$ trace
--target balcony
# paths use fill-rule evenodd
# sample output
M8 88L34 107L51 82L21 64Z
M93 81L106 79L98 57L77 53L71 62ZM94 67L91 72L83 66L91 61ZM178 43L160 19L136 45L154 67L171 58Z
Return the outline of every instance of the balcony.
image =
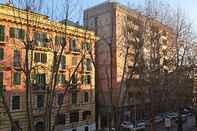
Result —
M71 48L70 50L72 54L79 54L80 53L80 49L76 48Z

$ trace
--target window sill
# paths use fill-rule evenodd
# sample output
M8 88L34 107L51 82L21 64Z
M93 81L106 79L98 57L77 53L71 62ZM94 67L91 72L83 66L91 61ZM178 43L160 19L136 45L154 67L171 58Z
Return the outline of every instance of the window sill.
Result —
M0 44L6 44L8 42L4 41L0 41Z

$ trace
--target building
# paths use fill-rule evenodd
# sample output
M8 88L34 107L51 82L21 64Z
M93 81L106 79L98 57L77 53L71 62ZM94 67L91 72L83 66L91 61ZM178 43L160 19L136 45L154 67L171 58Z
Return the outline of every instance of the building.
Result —
M28 65L33 69L31 70L32 101L34 124L36 131L43 131L44 125L43 115L46 104L46 90L49 85L54 56L54 52L60 50L61 45L65 42L67 43L64 49L60 63L59 71L57 77L57 84L55 90L55 99L53 109L54 113L61 104L61 115L59 118L59 122L65 131L92 131L95 127L95 111L94 88L95 90L94 74L95 70L91 62L90 55L84 53L86 50L90 50L94 59L94 47L96 39L95 34L80 27L80 28L73 25L68 25L65 27L62 23L49 20L48 16L32 12L28 12L24 10L16 8L11 5L6 5L2 4L0 7L0 96L4 95L11 114L17 126L27 131L26 99L25 94L26 89L25 82L25 76L22 70L23 65L25 65L25 52L26 50L24 44L28 40L32 42L31 51L28 58L32 63ZM14 131L13 127L11 126L3 104L1 99L0 106L0 131ZM63 97L65 88L65 83L69 81L72 73L81 60L82 61L77 69L75 74L72 79L72 86L68 90L65 97ZM84 55L84 59L82 59L82 54Z
M134 108L133 98L134 94L140 94L139 88L129 88L128 94L121 96L120 89L119 89L121 82L124 70L125 50L122 49L125 43L129 43L129 50L128 52L127 67L125 68L127 71L133 68L134 62L134 50L132 47L136 36L132 35L128 37L124 34L130 34L129 30L134 30L139 33L141 27L140 23L143 23L147 18L133 10L116 2L105 2L85 10L84 17L84 22L86 27L91 30L95 31L96 35L100 38L96 45L96 86L98 90L98 103L99 107L98 112L98 128L102 128L106 127L109 122L111 118L107 115L111 110L111 106L119 108L119 100L123 99L128 96L130 100L129 99L125 107L131 107L129 112L125 112L131 115L130 116L134 113L136 117L141 117L142 112L139 108L135 111L140 111L139 113L134 112ZM170 45L172 38L172 34L170 29L156 20L152 20L149 24L150 29L161 35L160 39L163 47L167 47ZM148 49L144 49L142 52L148 56ZM164 54L158 63L163 63L164 59ZM135 100L136 104L142 103L139 101ZM139 77L136 73L135 77L137 78ZM133 82L136 83L142 83L140 82ZM142 86L148 86L147 84ZM164 51L160 53L165 53Z

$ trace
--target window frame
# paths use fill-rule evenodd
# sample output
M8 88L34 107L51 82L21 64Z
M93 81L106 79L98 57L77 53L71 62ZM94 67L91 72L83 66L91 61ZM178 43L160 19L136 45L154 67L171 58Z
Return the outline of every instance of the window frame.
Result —
M19 71L14 71L13 74L12 84L15 85L21 85L21 72Z
M12 95L11 98L11 111L20 111L21 109L21 96L18 94L14 94L16 95ZM13 108L14 104L15 104L17 103L12 101L14 100L13 97L19 97L19 102L18 107L20 108Z

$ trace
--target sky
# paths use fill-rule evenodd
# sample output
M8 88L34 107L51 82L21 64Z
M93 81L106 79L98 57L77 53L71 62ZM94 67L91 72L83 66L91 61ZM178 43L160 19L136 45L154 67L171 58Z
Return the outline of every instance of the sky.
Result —
M197 31L197 0L160 0L164 3L169 3L171 7L177 9L177 7L181 8L184 12L187 17L188 17L189 21L193 23L194 27L194 30ZM76 9L76 7L73 8L73 10L78 10L76 14L73 14L74 17L76 17L72 20L76 21L78 20L76 19L81 19L78 21L83 21L83 9L85 9L93 6L108 0L76 0L77 2L77 4L82 4L83 8L82 10L78 9ZM137 6L143 4L145 0L113 0L123 4L128 5L128 2L132 8L132 6ZM63 0L40 0L42 1L46 4L50 3L57 4L57 5L55 11L59 13L60 12L62 12L62 13L59 14L63 14L63 12L61 9L60 6L61 5ZM10 1L8 0L0 0L0 4L1 2ZM11 1L27 1L25 0L10 0ZM49 13L45 13L48 11L46 9L44 14L49 15ZM60 18L52 18L55 19L62 19ZM71 2L75 0L70 0ZM159 1L159 0L155 0L155 1ZM60 3L58 4L56 3ZM76 20L74 20L75 18Z

